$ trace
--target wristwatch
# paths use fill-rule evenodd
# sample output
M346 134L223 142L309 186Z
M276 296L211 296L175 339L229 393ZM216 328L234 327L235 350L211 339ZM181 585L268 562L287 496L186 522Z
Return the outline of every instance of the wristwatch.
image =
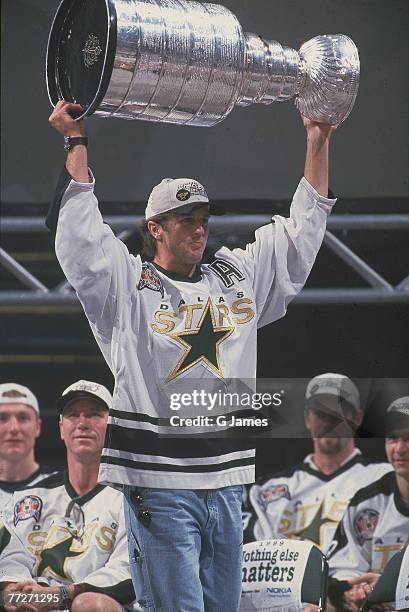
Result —
M81 144L87 146L88 144L88 138L86 137L70 137L64 136L64 151L68 151L76 145L77 145Z
M61 585L59 588L60 600L59 610L65 610L70 609L72 601L69 590L68 589L65 585Z

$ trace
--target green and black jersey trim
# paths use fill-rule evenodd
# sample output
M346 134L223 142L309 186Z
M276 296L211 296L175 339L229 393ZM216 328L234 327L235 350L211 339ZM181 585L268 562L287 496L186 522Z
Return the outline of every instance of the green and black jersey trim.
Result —
M102 455L101 460L101 464L117 465L122 467L140 470L144 470L153 472L158 471L164 472L200 474L203 473L215 473L238 467L251 467L255 464L254 456L217 463L192 465L186 464L179 465L177 464L153 463L146 463L124 458Z
M403 501L398 489L395 472L391 471L382 476L380 479L361 489L354 495L350 502L350 506L354 507L375 497L381 495L388 497L393 496L395 505L398 512L404 516L409 516L409 509Z
M2 554L5 549L8 545L11 539L11 535L7 528L3 525L1 525L0 530L0 555Z
M14 493L19 491L17 490L25 489L31 486L35 486L37 484L31 482L43 473L44 479L48 478L48 475L55 472L55 469L44 465L40 465L31 475L24 479L19 481L0 481L0 489L7 493Z
M80 505L82 505L90 500L97 495L100 491L104 489L106 485L97 484L93 489L82 496L79 496L71 484L68 477L68 472L65 470L52 475L37 483L31 485L26 489L53 489L64 486L69 496L73 499Z
M372 465L376 463L365 458L358 454L352 458L345 464L332 473L327 475L313 468L305 462L302 462L290 468L283 470L272 475L265 475L257 478L257 483L261 486L271 479L286 477L288 478L292 477L297 472L304 472L315 477L323 482L329 482L341 474L349 470L353 466L357 464L365 466Z
M61 471L51 475L36 483L34 483L27 487L27 489L42 488L49 489L53 489L58 487L64 485L65 472Z

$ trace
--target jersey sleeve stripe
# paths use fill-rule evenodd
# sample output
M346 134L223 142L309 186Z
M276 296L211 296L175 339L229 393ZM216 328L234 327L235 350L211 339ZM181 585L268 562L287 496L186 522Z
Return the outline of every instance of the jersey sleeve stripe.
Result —
M227 461L222 463L205 465L186 465L164 464L141 462L131 460L119 457L112 457L105 455L101 455L101 463L117 465L141 470L174 472L191 473L205 473L221 471L241 466L249 466L254 464L254 457L247 457L231 461Z

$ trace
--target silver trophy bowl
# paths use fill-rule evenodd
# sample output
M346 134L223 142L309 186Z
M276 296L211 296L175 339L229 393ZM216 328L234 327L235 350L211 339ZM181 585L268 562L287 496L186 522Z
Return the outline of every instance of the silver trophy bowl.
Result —
M223 6L187 0L62 0L54 18L47 47L46 75L49 98L53 106L61 99L80 104L84 110L79 119L94 113L101 116L210 127L224 120L235 107L292 100L303 115L313 120L337 125L347 118L355 102L359 84L359 58L356 46L348 36L342 34L317 36L306 43L297 51L243 30L236 16Z

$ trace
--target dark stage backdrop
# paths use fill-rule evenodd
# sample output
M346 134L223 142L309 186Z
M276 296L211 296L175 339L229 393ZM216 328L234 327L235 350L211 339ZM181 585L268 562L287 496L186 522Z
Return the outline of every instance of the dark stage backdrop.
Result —
M409 155L407 97L407 76L409 69L407 34L409 3L405 0L223 0L224 5L236 13L246 31L255 32L297 49L306 40L318 34L345 33L358 45L362 66L361 85L356 105L350 117L334 139L332 173L334 189L346 197L398 195L408 195L407 163ZM304 135L297 111L290 102L235 110L223 123L213 128L184 128L133 121L93 118L88 121L92 143L92 166L96 174L99 194L107 201L144 201L152 186L165 176L194 176L202 180L213 198L272 198L289 196L302 171L304 148ZM2 4L2 95L3 201L18 202L43 202L48 200L63 157L61 139L47 124L50 108L45 86L45 51L51 20L58 4L57 0L5 0Z
M361 84L356 106L345 124L335 134L332 147L331 180L334 191L341 196L337 212L407 212L409 145L408 141L407 80L409 61L407 38L408 0L226 0L222 2L237 14L245 30L257 32L296 49L315 34L344 33L352 37L359 49L362 66ZM245 201L252 213L267 200L288 199L303 171L304 131L296 110L290 102L235 110L222 124L210 129L181 127L92 117L89 121L91 164L97 178L97 195L112 208L117 203L130 214L141 212L151 187L165 176L194 176L203 181L213 199L229 201L232 212ZM64 156L60 138L46 122L50 111L44 80L45 51L49 27L58 3L54 0L5 0L2 4L2 200L7 214L44 215L45 203L50 199ZM259 333L259 375L266 377L309 377L325 371L343 372L353 377L404 377L408 375L409 318L407 305L353 305L343 306L291 306L285 318ZM39 444L39 457L49 462L63 461L63 449L58 440L54 401L60 391L74 380L83 378L99 380L112 389L112 377L101 358L83 314L55 315L52 310L38 314L18 314L2 311L0 381L14 380L30 386L40 398L46 428ZM407 233L363 232L341 235L395 285L408 273ZM300 460L310 447L307 440L288 441L260 442L259 472L276 470ZM308 286L363 286L363 282L342 267L327 249L322 249ZM4 246L8 251L33 252L44 249L48 238L37 235L20 236L18 246L11 235ZM362 440L370 454L383 457L381 440ZM48 279L50 288L63 278L56 278L55 263ZM9 288L10 279L2 274L0 280Z

